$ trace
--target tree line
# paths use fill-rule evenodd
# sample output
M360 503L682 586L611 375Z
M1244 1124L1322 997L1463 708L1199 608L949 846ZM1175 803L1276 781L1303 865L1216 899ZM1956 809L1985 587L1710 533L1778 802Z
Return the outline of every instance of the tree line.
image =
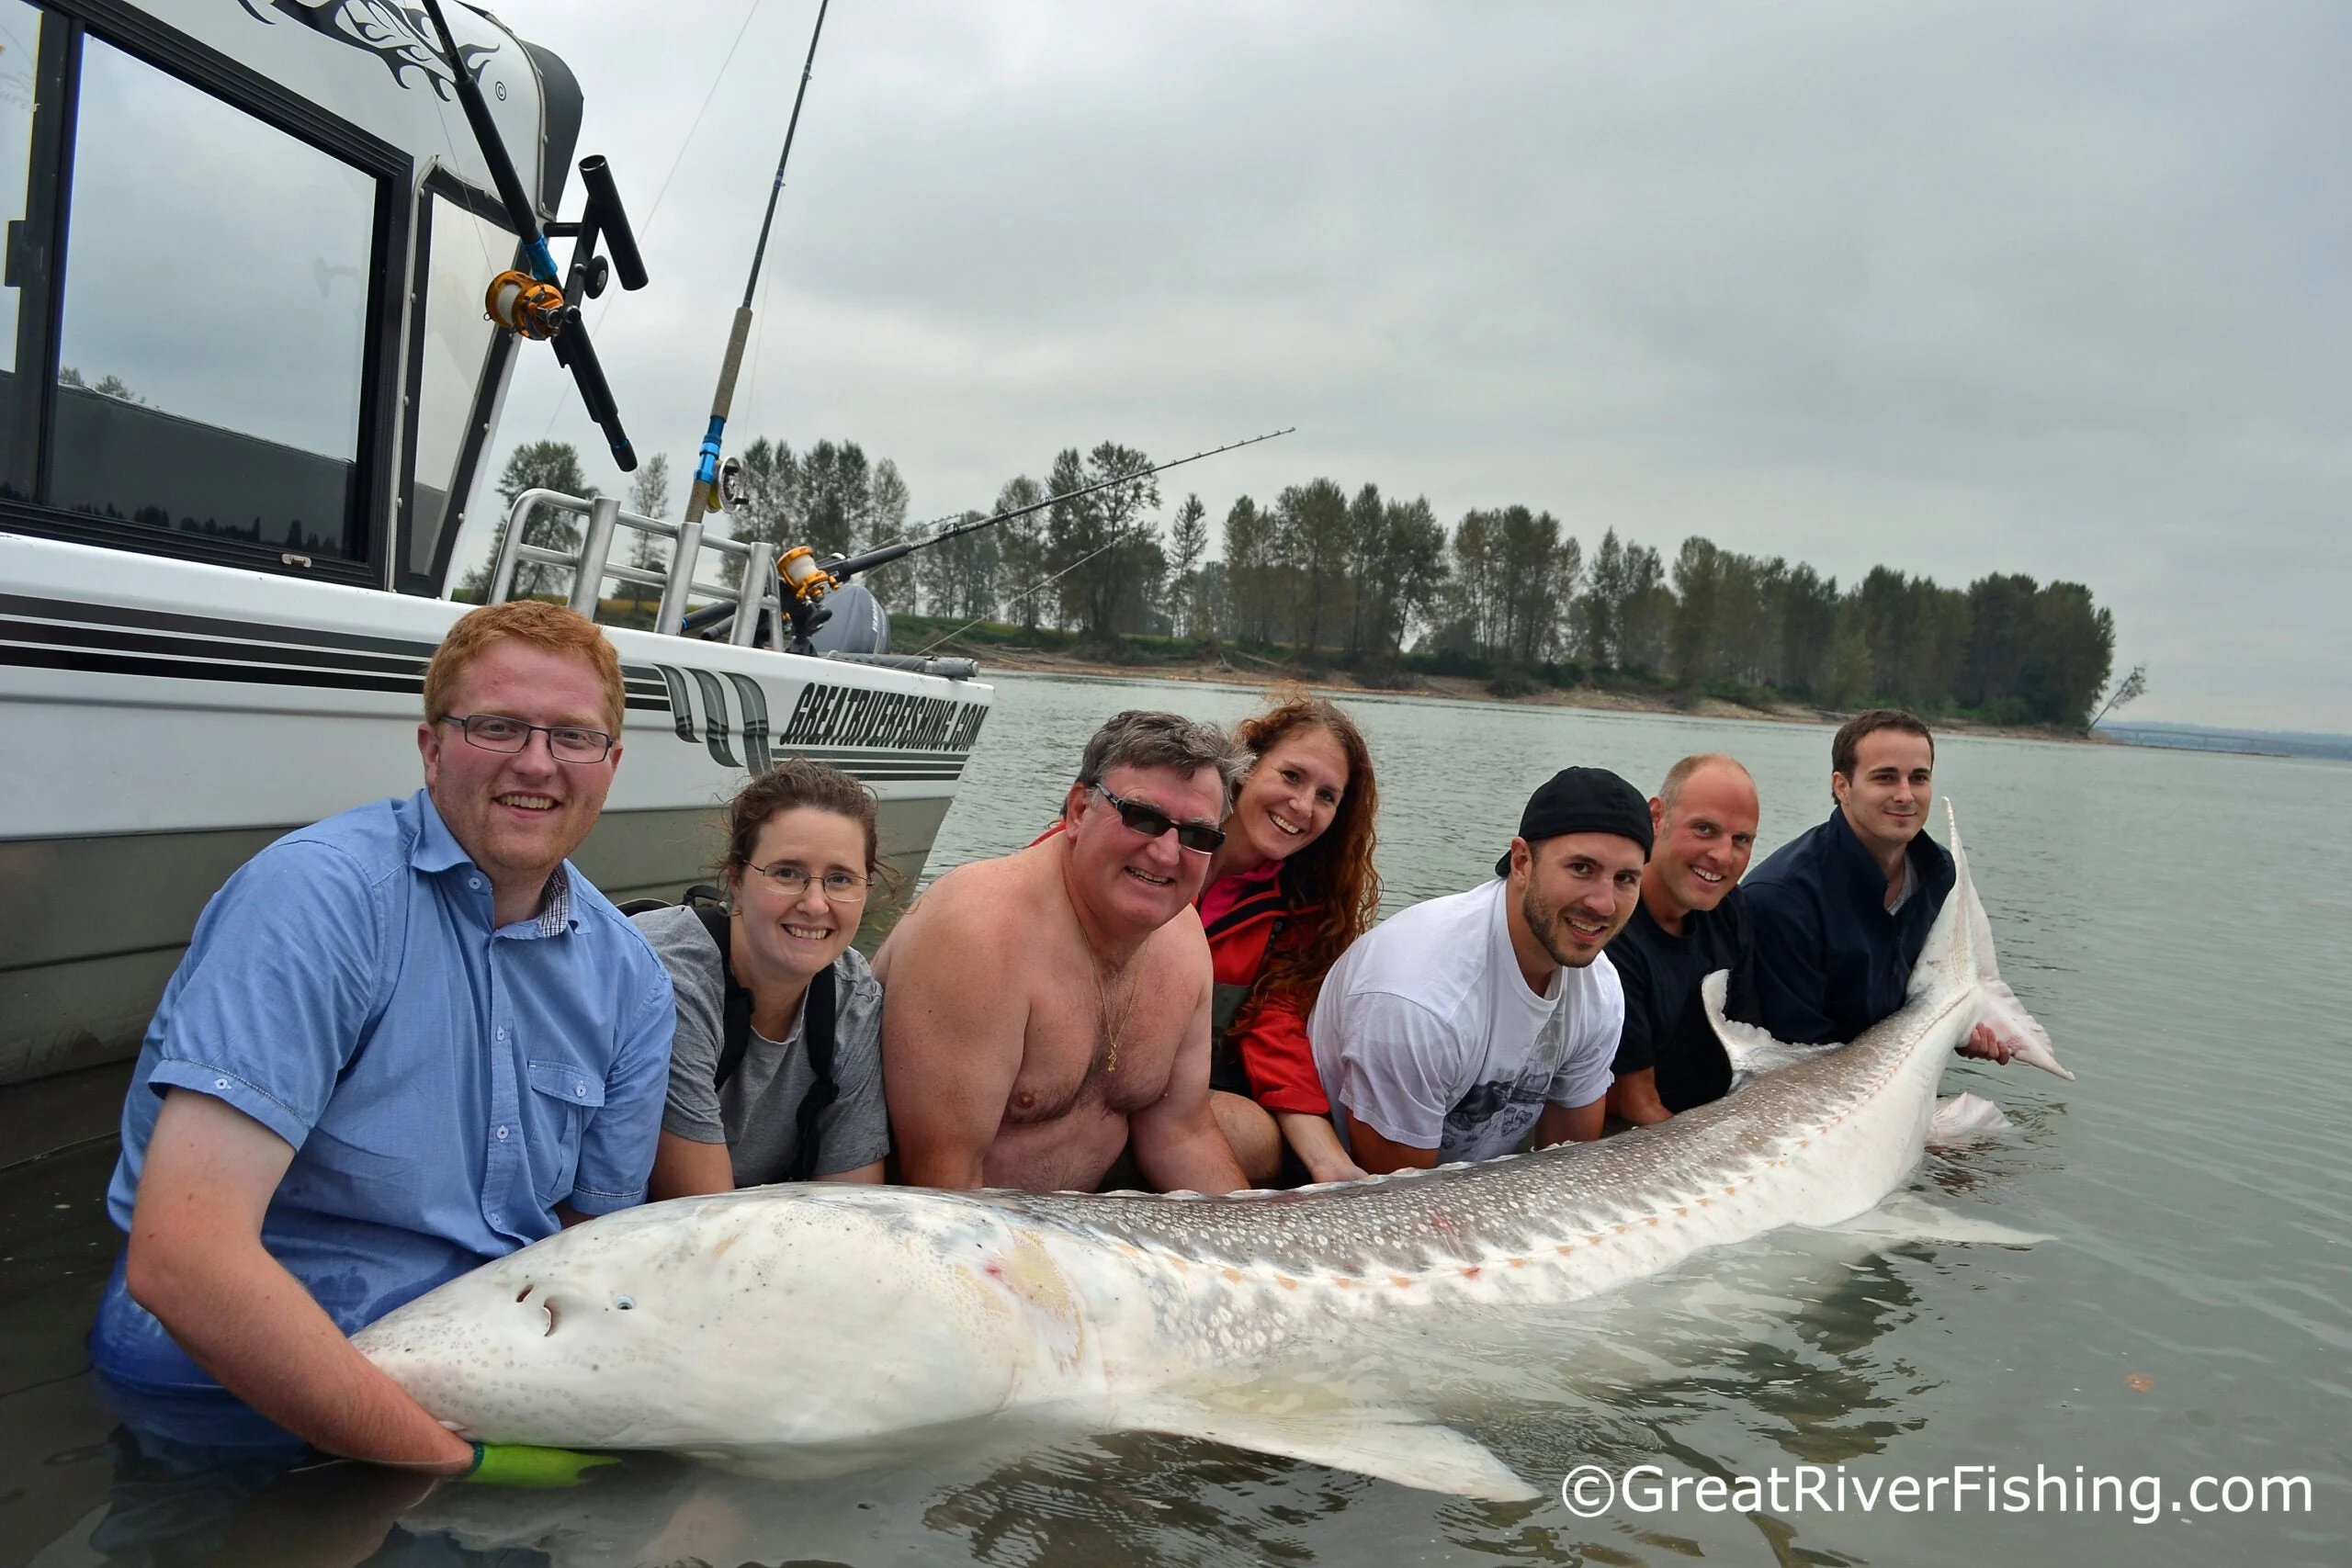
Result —
M1111 441L1058 452L1040 479L1023 474L1002 486L991 512L1006 512L1125 474L1137 477L922 551L865 580L893 611L1070 633L1098 646L1141 635L1248 648L1375 675L1410 664L1494 677L1498 685L1620 680L1744 701L1792 700L1839 709L1876 701L1998 721L2084 728L2113 674L2114 621L2084 584L1994 573L1960 589L1881 565L1845 587L1805 563L1733 551L1694 536L1670 558L1607 528L1589 550L1552 513L1520 505L1467 511L1448 528L1424 496L1403 500L1322 478L1283 488L1265 505L1244 495L1224 515L1221 553L1211 558L1208 511L1195 493L1168 511L1145 452ZM730 524L735 536L843 554L898 540L906 531L907 488L889 459L870 463L855 442L821 441L797 457L782 440L760 439L741 455L748 498ZM518 449L500 489L508 497L546 476L571 449L543 442Z

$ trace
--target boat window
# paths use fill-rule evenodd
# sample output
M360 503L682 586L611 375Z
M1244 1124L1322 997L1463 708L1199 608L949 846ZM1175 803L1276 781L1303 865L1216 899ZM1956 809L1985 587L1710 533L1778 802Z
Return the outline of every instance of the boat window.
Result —
M451 503L450 491L464 447L493 332L483 307L485 281L514 265L517 243L514 233L436 193L429 200L426 274L417 399L413 477L414 525L409 536L407 570L417 575L431 574L442 536L461 526L467 497Z
M245 540L299 554L358 558L366 541L355 483L377 196L375 178L92 37L83 50L48 499L81 513Z
M0 215L10 217L26 212L35 96L35 80L40 17L38 9L19 0L0 0ZM16 369L18 357L19 288L22 281L13 257L7 265L6 287L0 287L0 432L17 432L22 401ZM10 473L0 479L0 495L23 500L30 491L29 477Z

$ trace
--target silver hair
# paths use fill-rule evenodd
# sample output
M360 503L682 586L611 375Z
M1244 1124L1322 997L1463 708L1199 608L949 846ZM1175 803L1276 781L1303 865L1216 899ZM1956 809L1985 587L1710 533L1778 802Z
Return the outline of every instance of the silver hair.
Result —
M1107 770L1122 767L1170 766L1188 777L1203 767L1215 769L1223 790L1219 819L1232 808L1234 793L1250 760L1239 754L1227 732L1219 726L1155 710L1126 710L1114 715L1090 739L1083 753L1077 783L1087 785L1099 784Z

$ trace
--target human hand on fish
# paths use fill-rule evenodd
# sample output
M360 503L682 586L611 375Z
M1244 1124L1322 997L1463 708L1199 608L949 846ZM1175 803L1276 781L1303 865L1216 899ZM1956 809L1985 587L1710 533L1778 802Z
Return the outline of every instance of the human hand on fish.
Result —
M2015 1052L2010 1044L2003 1041L1989 1023L1980 1022L1974 1026L1968 1041L1958 1049L1956 1054L1962 1056L1990 1061L1996 1065L2006 1065L2013 1059Z

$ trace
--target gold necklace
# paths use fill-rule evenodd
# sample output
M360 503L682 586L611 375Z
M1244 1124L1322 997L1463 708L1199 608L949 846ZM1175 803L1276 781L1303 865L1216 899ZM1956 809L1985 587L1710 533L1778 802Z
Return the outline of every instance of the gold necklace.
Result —
M1105 1074L1114 1074L1118 1069L1121 1035L1131 1019L1140 987L1139 983L1132 985L1117 1021L1112 1022L1101 966L1090 949L1090 969L1097 994L1099 1017L1106 1037Z

